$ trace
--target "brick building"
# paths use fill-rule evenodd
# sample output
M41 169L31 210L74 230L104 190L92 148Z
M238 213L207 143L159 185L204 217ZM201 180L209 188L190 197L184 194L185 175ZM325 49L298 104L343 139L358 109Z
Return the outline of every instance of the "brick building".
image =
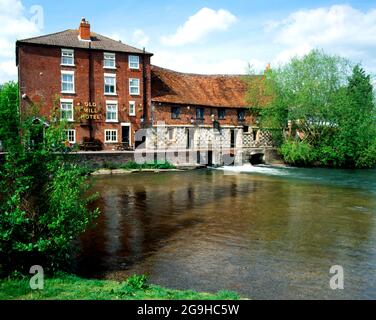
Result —
M242 76L185 74L150 65L152 54L90 31L90 23L83 19L78 30L69 30L34 38L17 41L17 63L19 70L19 78L22 113L33 105L39 106L39 114L48 119L55 108L71 125L67 133L69 143L86 147L96 140L104 150L116 150L133 149L139 145L153 150L166 148L189 149L227 148L227 153L236 153L234 149L243 147L244 135L249 134L247 141L258 138L253 128L255 121L248 108L245 97L247 85ZM143 140L134 138L141 128L146 128Z
M21 107L23 112L33 104L38 106L41 115L49 118L56 106L60 109L62 117L72 124L72 129L68 132L69 142L73 144L79 144L85 140L92 140L96 139L103 142L103 149L113 149L115 145L122 142L134 146L134 133L142 127L148 125L151 101L150 60L152 54L135 48L90 31L90 24L83 19L78 30L69 30L35 38L17 41L17 63L19 70L19 78L20 92L22 99Z

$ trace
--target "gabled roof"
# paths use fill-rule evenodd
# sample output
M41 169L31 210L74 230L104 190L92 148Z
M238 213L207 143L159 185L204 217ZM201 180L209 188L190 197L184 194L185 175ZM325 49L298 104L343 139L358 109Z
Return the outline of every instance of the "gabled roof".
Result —
M17 45L20 44L30 44L52 46L71 48L91 49L98 50L129 53L144 54L144 51L133 47L123 43L93 32L91 32L91 41L85 41L79 40L79 31L77 30L70 29L60 32L46 35L22 40L17 41ZM145 51L145 54L152 55L151 53Z
M162 103L181 104L220 107L235 108L247 107L246 94L248 86L245 75L201 75L197 74L181 73L155 66L152 66L152 101ZM254 79L262 77L254 76Z

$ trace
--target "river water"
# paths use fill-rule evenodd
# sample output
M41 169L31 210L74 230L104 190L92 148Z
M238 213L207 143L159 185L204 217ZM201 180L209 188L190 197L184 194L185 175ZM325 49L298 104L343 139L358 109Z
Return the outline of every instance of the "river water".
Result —
M79 273L84 276L121 280L132 274L149 274L152 283L172 288L214 292L225 289L235 291L247 298L258 299L376 299L376 170L344 170L284 168L260 166L225 167L219 170L202 170L177 173L143 174L99 177L93 179L93 189L101 194L95 205L101 209L102 213L95 226L81 238L82 255L79 260ZM341 265L344 270L344 290L332 290L328 284L332 275L328 272L333 265Z

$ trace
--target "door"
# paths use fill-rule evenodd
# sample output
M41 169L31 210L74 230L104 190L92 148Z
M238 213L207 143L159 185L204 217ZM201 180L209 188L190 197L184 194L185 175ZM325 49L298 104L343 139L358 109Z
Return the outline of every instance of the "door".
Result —
M186 139L187 145L186 143L186 148L189 149L193 148L193 129L191 129L187 128L186 131L186 135L187 141Z
M235 130L231 130L231 148L235 148L236 146L236 134Z
M122 126L122 143L127 147L131 146L130 145L130 126Z

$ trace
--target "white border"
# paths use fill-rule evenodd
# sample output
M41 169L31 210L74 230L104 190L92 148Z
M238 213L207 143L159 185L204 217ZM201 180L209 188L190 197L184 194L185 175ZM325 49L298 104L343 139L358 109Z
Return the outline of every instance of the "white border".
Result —
M61 118L62 110L62 104L65 103L71 103L72 105L72 119L65 119L69 122L74 122L74 100L72 99L60 99L60 116ZM62 118L61 120L63 120Z
M106 123L118 123L119 114L118 105L118 101L116 100L106 100ZM107 117L107 107L109 104L114 105L116 105L116 119L114 120L108 120Z
M105 129L104 132L104 136L105 144L113 144L118 143L119 138L118 131L117 129ZM116 131L116 141L107 141L107 137L106 133L109 132L114 132L112 131Z
M141 82L139 78L130 78L129 81L129 94L132 96L139 96L140 94L140 92ZM138 86L138 93L132 93L131 91L131 87L134 87L135 89L135 86L131 86L132 79L133 80L138 80L139 85Z
M117 77L116 73L104 73L104 84L103 82L104 86L103 88L104 90L104 95L107 96L117 96ZM115 92L113 93L107 93L105 92L105 88L106 84L105 83L105 79L106 77L110 77L115 78Z
M62 70L61 72L61 93L64 94L75 94L75 72L73 71ZM64 91L62 90L63 88L63 80L62 76L65 74L66 75L73 75L73 91Z

